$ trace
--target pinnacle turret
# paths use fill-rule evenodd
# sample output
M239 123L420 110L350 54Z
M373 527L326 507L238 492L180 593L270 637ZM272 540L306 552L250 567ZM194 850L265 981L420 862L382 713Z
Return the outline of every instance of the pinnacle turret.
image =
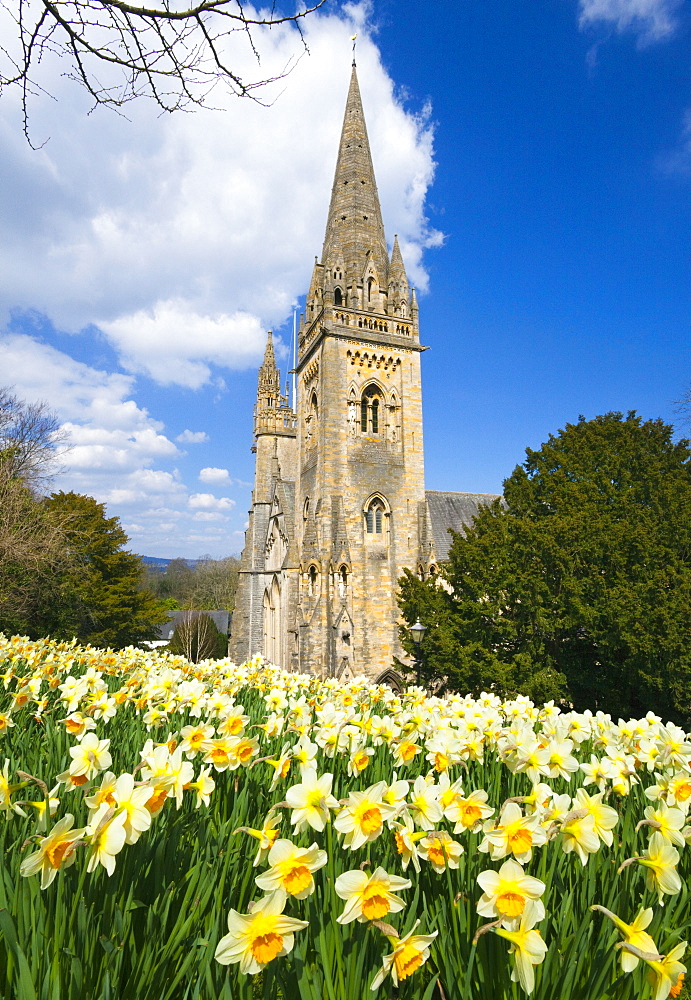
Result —
M257 405L259 410L267 407L276 407L280 405L280 373L276 365L273 341L272 331L268 331L264 359L258 375L258 392Z
M288 396L281 393L281 376L275 360L272 331L268 331L263 363L259 370L257 400L255 411L255 436L264 433L294 435L295 416L288 402Z

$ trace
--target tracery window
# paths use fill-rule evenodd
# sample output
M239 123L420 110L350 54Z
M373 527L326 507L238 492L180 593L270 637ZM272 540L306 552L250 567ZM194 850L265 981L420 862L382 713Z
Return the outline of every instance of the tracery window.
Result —
M381 391L378 386L374 384L370 384L365 389L361 397L360 412L360 422L361 432L364 434L378 435L380 431L380 409L382 401Z
M383 500L378 497L374 497L369 503L365 511L365 526L368 535L381 535L383 531L384 518L385 508Z

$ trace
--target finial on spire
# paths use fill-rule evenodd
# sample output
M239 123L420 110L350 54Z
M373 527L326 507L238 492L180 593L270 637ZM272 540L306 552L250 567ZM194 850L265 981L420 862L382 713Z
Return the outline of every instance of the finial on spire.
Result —
M356 45L357 33L350 37L353 44L352 47L353 56L352 65L355 66L356 64L355 55Z

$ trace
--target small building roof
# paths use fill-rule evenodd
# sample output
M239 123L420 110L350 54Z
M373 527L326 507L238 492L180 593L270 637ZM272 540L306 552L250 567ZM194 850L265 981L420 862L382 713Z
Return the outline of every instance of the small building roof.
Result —
M196 617L201 614L206 614L212 619L219 632L225 635L229 634L231 614L228 610L215 610L211 611L190 609L168 611L168 620L159 626L159 641L167 643L172 637L175 629L180 621Z
M426 490L425 494L436 559L441 562L447 560L452 540L451 531L462 532L466 526L471 526L480 507L501 498L500 494L467 493Z

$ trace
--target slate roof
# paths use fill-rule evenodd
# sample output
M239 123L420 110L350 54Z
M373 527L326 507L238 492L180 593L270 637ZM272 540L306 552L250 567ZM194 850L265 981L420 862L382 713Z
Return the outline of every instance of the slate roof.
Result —
M462 531L464 527L472 524L480 506L489 504L502 495L494 494L451 492L428 490L425 493L436 558L439 562L447 560L452 538L449 530Z

